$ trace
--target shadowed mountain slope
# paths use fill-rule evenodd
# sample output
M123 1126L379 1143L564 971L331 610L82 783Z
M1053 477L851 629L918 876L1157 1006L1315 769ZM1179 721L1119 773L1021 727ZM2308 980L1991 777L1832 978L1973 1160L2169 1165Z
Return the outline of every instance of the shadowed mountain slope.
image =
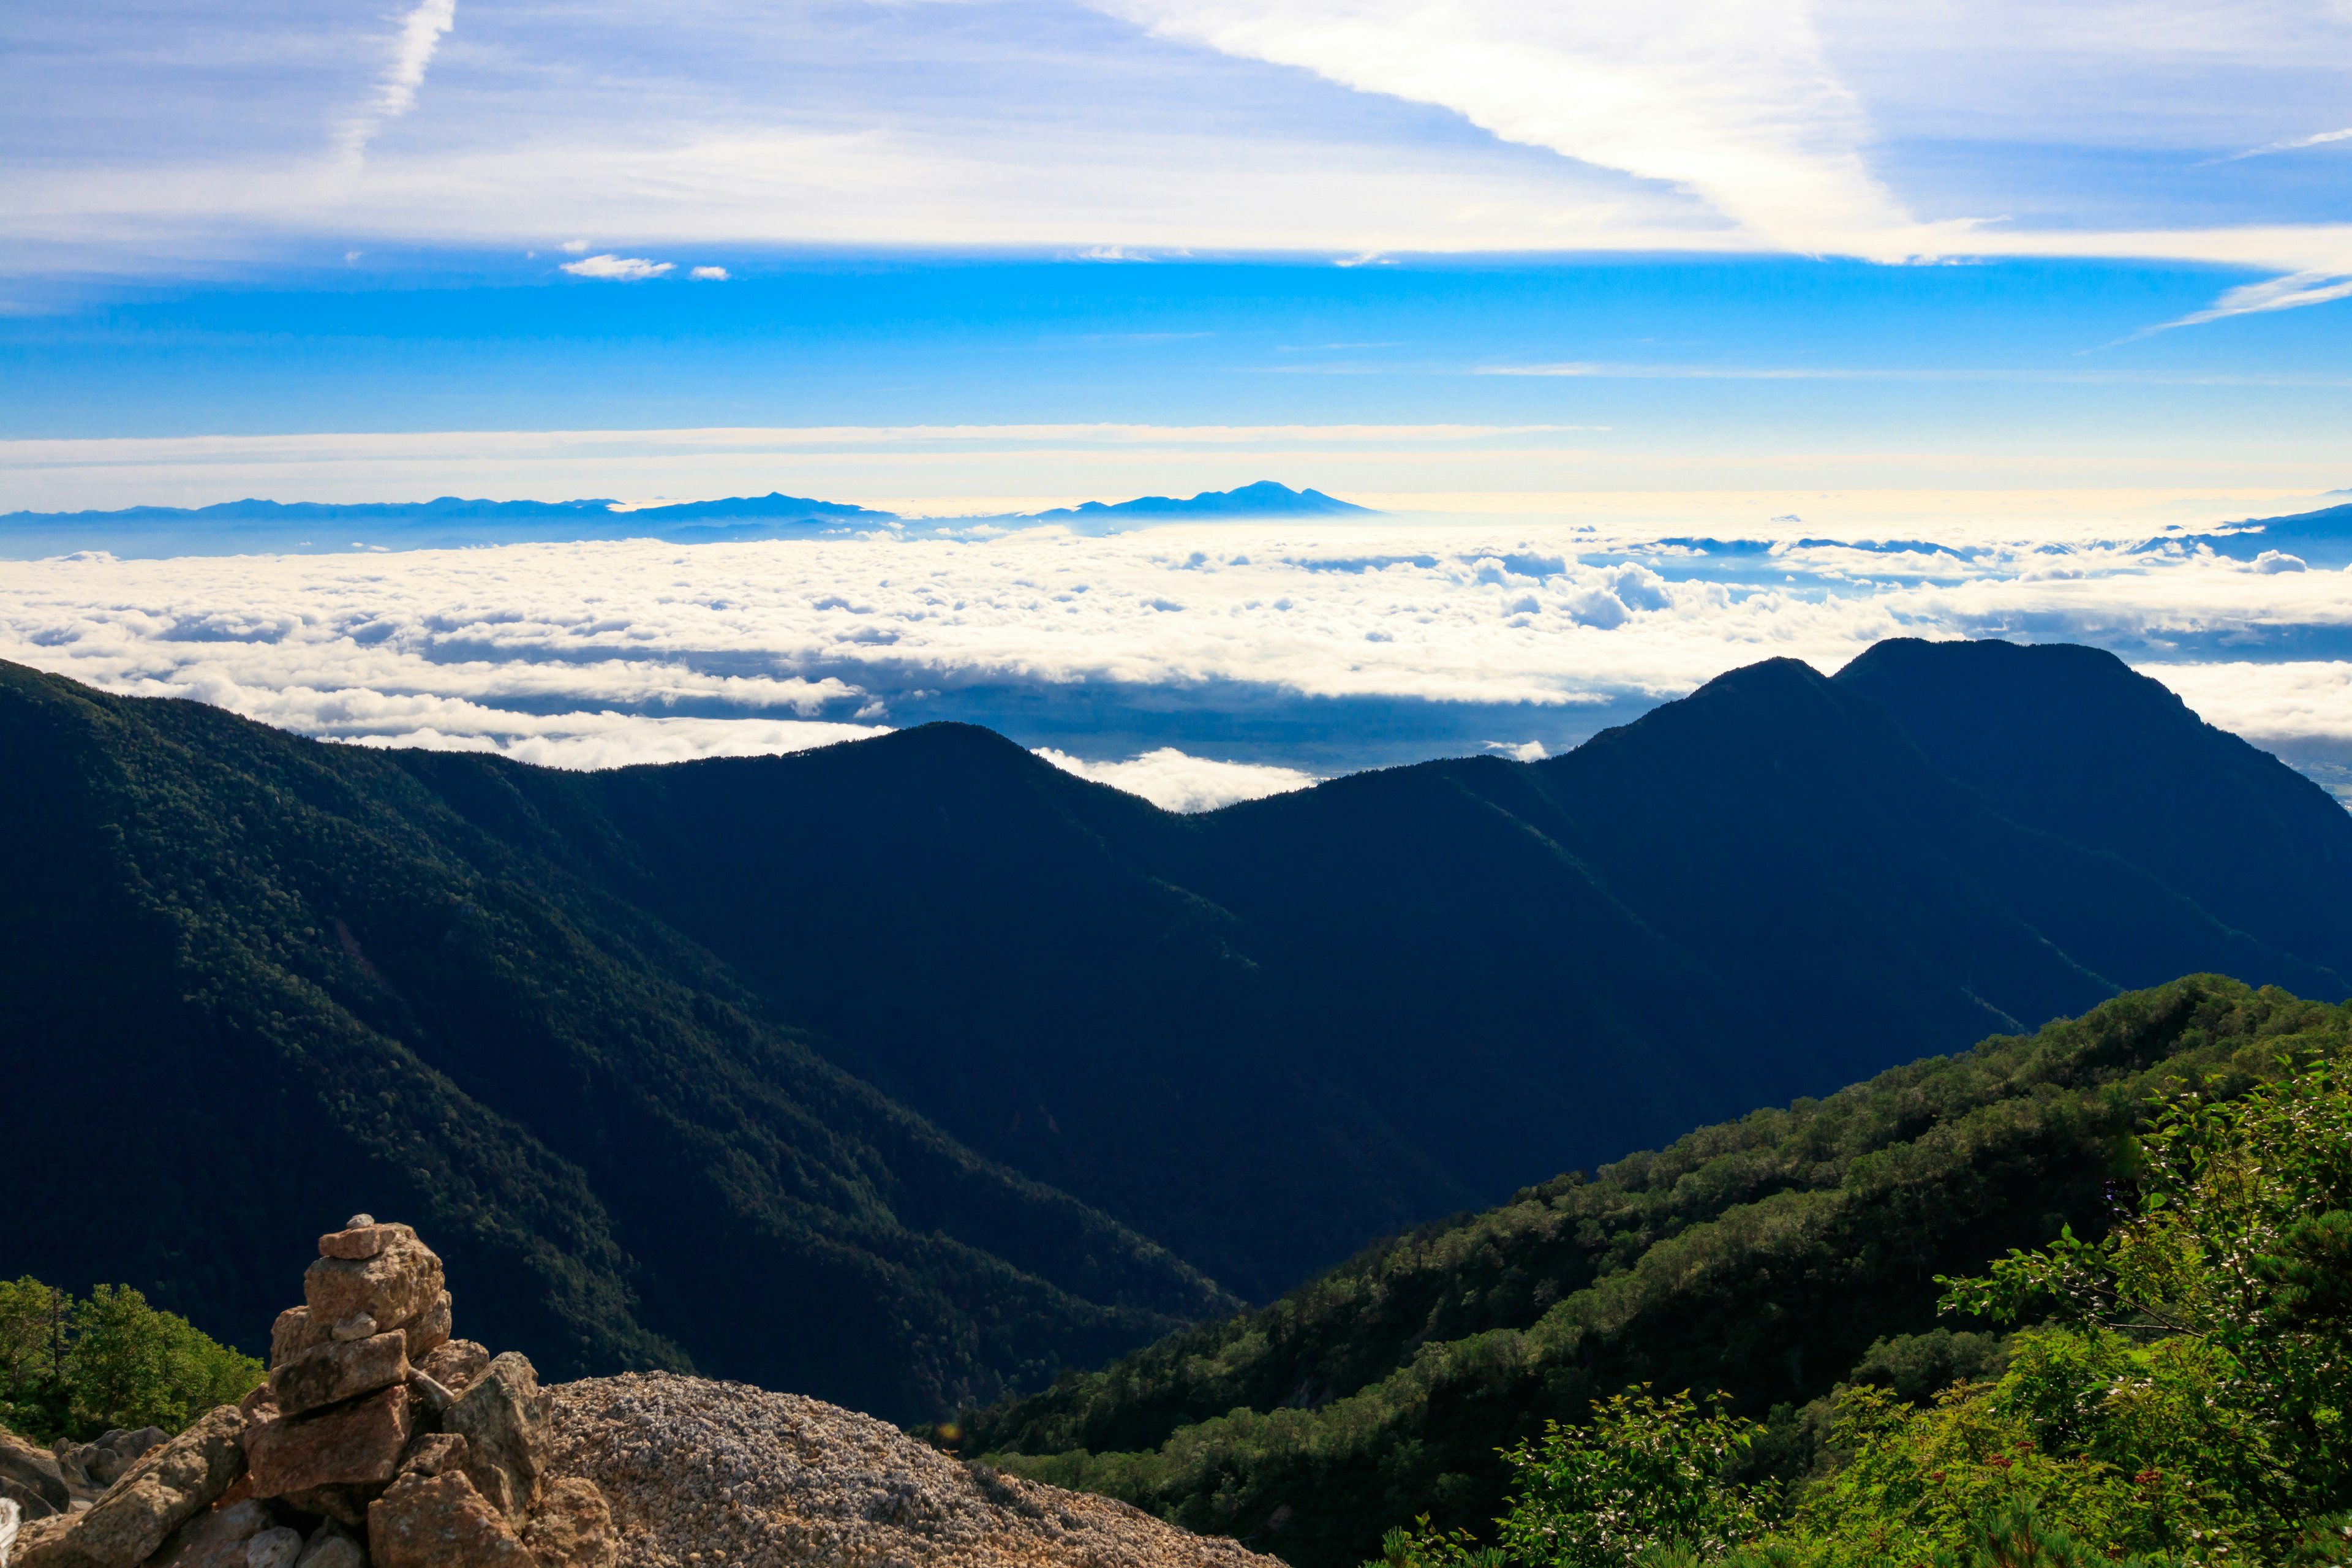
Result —
M0 1268L76 1283L121 1279L248 1349L266 1337L285 1248L357 1209L419 1215L469 1284L464 1310L498 1341L522 1343L554 1376L630 1365L689 1364L909 1416L1115 1352L1228 1300L1168 1253L1076 1201L986 1161L818 1056L709 954L574 869L600 823L535 816L500 762L395 756L299 740L194 703L105 698L60 679L0 665L0 862L10 867L0 917L0 1048L10 1101L0 1176L11 1204ZM472 826L465 814L504 818L504 838Z
M308 743L190 703L119 700L14 668L0 685L0 851L23 868L0 899L0 1047L46 1118L0 1163L34 1220L0 1238L0 1267L65 1281L129 1277L213 1331L248 1342L259 1241L366 1207L424 1215L496 1289L499 1334L569 1371L673 1359L894 1413L924 1413L1113 1352L1237 1295L1265 1300L1381 1236L1727 1118L2200 970L2334 999L2352 991L2352 947L2323 895L2330 868L2352 863L2352 818L2284 765L2212 731L2105 654L1891 644L1832 680L1792 660L1748 666L1556 760L1432 762L1185 818L1061 772L986 730L942 724L808 753L572 774L474 756ZM108 1212L186 1216L203 1247L162 1217L132 1241L88 1224Z
M2060 814L2035 816L1936 765L1893 702L1789 660L1745 668L1564 756L1534 765L1476 758L1388 770L1185 819L1059 773L988 731L943 724L817 753L573 775L530 773L522 788L587 798L616 831L595 873L719 955L851 1068L983 1152L1102 1206L1247 1296L1265 1298L1369 1237L1505 1194L1533 1173L1596 1163L1709 1118L1836 1087L1897 1061L2070 1013L2171 974L2212 969L2332 998L2352 991L2352 946L2320 919L2242 929L2208 906L2242 888L2304 899L2315 868L2352 852L2352 819L2291 769L2198 723L2168 695L2105 655L2079 651L2036 683L2084 724L2152 692L2174 721L2144 730L2127 765L2183 795L2261 802L2280 830L2238 841L2236 871ZM2040 763L2082 800L2112 786L2106 750L2092 743ZM1915 645L1925 663L1983 658L1966 645Z

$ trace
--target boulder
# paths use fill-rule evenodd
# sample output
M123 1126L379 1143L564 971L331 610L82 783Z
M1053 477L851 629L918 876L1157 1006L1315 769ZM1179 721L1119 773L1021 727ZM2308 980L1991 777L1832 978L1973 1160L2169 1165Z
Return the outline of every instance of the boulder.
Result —
M467 1438L465 1471L480 1495L518 1525L539 1503L548 1442L546 1402L541 1394L532 1363L519 1352L499 1354L442 1417L444 1430Z
M620 1542L608 1503L594 1481L568 1476L548 1482L541 1508L524 1529L523 1541L541 1568L617 1568Z
M293 1568L303 1550L303 1538L298 1531L283 1527L274 1527L257 1533L247 1543L245 1568Z
M173 1533L155 1557L150 1559L146 1568L247 1568L246 1543L270 1527L273 1521L265 1504L251 1499L215 1507L195 1516Z
M467 1447L465 1438L455 1434L435 1433L421 1436L414 1439L400 1463L400 1475L415 1473L431 1477L464 1468Z
M403 1330L407 1341L407 1352L412 1362L420 1361L450 1340L453 1327L452 1302L450 1293L444 1289L418 1320Z
M28 1505L26 1509L26 1517L41 1517L50 1512L64 1512L71 1506L67 1482L56 1456L5 1431L0 1431L0 1482L14 1483L7 1493L23 1504L28 1496L42 1504L37 1511Z
M136 1461L89 1510L69 1518L68 1527L22 1556L21 1568L131 1568L152 1555L171 1534L221 1497L245 1468L241 1442L247 1419L235 1405L215 1408L179 1436Z
M35 1564L41 1568L91 1568L90 1559L72 1551L65 1542L75 1523L74 1516L59 1514L21 1524L7 1560L7 1568L25 1568Z
M368 1523L369 1551L375 1568L537 1568L533 1559L511 1528L506 1516L481 1497L464 1472L451 1471L435 1477L414 1474L402 1477L371 1506Z
M17 1510L15 1516L19 1521L43 1518L67 1510L51 1502L38 1490L5 1475L0 1475L0 1500L5 1500Z
M455 1394L462 1394L489 1364L490 1355L486 1347L473 1341L452 1339L433 1351L416 1363L416 1368Z
M329 1340L328 1325L314 1317L308 1307L295 1307L281 1312L273 1323L269 1364L272 1369Z
M362 1259L321 1257L309 1267L304 1280L306 1302L311 1317L342 1332L362 1318L373 1320L375 1332L403 1327L419 1320L435 1306L445 1286L441 1260L404 1225L385 1227L394 1232L379 1253Z
M21 1525L21 1515L18 1504L12 1499L0 1498L0 1568L5 1568L19 1535Z
M377 1224L367 1218L366 1223L355 1223L341 1230L323 1235L319 1238L318 1250L321 1257L354 1260L372 1258L381 1254L406 1226ZM353 1216L357 1220L367 1216Z
M352 1537L323 1528L306 1545L295 1568L366 1568L367 1559L364 1550Z
M284 1417L252 1426L246 1436L246 1457L250 1465L257 1496L279 1497L325 1487L380 1485L390 1480L411 1432L410 1400L405 1386L394 1385L363 1397L304 1416Z
M410 1371L404 1335L391 1331L352 1342L330 1342L315 1346L287 1361L271 1372L268 1381L282 1417L291 1417L406 1381Z

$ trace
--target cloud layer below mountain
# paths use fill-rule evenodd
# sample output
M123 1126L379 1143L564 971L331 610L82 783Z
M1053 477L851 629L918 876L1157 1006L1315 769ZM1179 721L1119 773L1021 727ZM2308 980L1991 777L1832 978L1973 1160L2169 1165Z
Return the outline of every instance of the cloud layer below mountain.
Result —
M2210 721L2263 740L2352 753L2352 575L2276 553L2246 563L2143 541L1950 529L1945 543L1809 542L1793 517L1748 542L1663 542L1581 524L1490 518L1402 523L1182 526L1091 540L1050 528L966 540L856 539L697 546L627 542L332 557L71 558L15 563L0 584L0 655L126 693L194 697L294 731L354 742L487 749L568 767L790 750L941 716L991 721L1070 769L1183 809L1200 808L1411 755L1565 745L1737 665L1788 655L1829 670L1887 636L2001 636L2107 646L2171 685Z

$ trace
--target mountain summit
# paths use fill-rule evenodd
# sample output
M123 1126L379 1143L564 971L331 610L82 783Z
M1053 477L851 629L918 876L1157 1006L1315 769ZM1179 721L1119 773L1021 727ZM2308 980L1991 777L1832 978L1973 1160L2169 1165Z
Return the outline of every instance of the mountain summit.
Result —
M1232 517L1380 515L1374 510L1341 500L1312 489L1295 490L1276 481L1263 480L1228 490L1199 493L1188 499L1147 496L1118 503L1089 502L1028 515L1039 521L1150 521L1194 517Z
M572 773L476 755L314 743L187 701L116 698L11 665L0 682L0 1051L24 1116L0 1140L0 1185L19 1200L0 1244L0 1276L124 1279L219 1335L257 1320L269 1244L313 1206L421 1215L475 1279L485 1326L562 1373L684 1364L911 1417L1030 1386L1242 1299L1265 1300L1376 1237L1740 1114L2203 970L2333 1000L2352 992L2352 816L2277 760L2203 723L2163 687L2087 648L1889 642L1830 679L1792 659L1747 666L1557 759L1433 761L1185 817L1065 773L990 730L942 723L803 753Z

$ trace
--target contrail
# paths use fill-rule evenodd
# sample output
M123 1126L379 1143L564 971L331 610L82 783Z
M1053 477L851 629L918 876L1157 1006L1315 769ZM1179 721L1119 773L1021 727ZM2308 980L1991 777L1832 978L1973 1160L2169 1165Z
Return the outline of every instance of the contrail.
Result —
M2201 166L2240 160L2274 153L2302 149L2352 139L2352 127L2305 137L2278 141L2223 157L2206 161Z
M440 40L453 27L456 0L421 0L404 20L394 47L393 57L381 81L375 100L368 111L353 119L345 128L339 142L345 161L356 163L362 158L366 143L382 126L410 110Z

